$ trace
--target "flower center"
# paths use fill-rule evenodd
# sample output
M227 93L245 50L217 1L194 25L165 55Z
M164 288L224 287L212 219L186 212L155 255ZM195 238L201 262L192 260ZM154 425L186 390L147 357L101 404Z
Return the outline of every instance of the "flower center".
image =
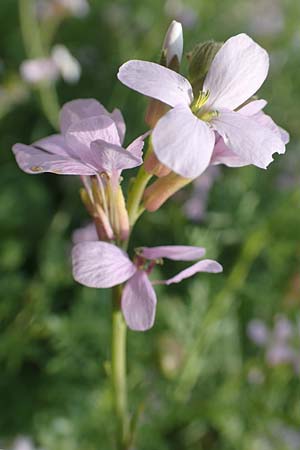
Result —
M158 264L162 265L163 264L163 260L161 258L153 260L149 260L139 254L140 252L140 248L136 248L135 250L136 254L133 260L134 263L139 270L143 270L144 271L149 275L152 271L154 267Z
M210 93L209 91L205 92L204 91L200 91L198 97L194 99L194 100L191 105L191 110L195 116L203 121L210 122L214 117L218 116L218 112L216 111L210 111L203 107L206 104L209 97Z

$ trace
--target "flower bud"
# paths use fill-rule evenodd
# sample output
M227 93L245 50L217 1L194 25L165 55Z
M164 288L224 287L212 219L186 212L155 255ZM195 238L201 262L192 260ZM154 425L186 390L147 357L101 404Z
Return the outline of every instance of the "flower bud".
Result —
M168 29L164 39L160 61L160 64L169 68L177 72L179 72L180 63L182 58L183 48L183 40L182 25L178 22L174 20L170 25ZM154 128L158 120L170 109L169 106L156 99L150 99L148 107L146 112L145 119L146 124L151 128Z
M216 54L222 46L224 44L220 42L210 41L206 41L208 42L201 43L195 46L193 50L188 54L189 66L189 78L195 93L199 93L202 89L204 80L214 58Z
M153 212L160 208L163 204L167 200L174 194L183 187L188 184L192 181L192 179L184 178L177 174L173 172L164 177L158 179L148 187L145 191L143 199L145 208L149 211Z
M122 241L127 239L129 235L129 231L130 229L128 213L126 208L125 201L121 186L119 186L115 195L115 202L114 206L115 210L115 217L116 215L114 226L114 230L116 234Z
M154 128L154 127L160 118L170 109L169 106L156 99L150 99L149 102L146 112L145 117L145 122L150 128Z
M157 158L151 147L147 153L147 155L144 162L144 167L146 171L150 174L155 175L160 178L161 177L163 177L167 175L171 172L171 170L162 164Z
M179 68L182 57L183 51L183 34L182 27L181 23L177 22L178 21L173 20L168 29L164 39L163 46L162 50L163 54L162 58L165 57L165 65L173 70L179 71Z

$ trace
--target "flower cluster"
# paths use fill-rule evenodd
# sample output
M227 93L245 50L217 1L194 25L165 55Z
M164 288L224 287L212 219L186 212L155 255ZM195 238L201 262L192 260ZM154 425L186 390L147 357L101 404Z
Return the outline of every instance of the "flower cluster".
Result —
M128 61L120 67L118 78L125 85L150 98L145 120L151 129L135 139L128 147L124 148L125 124L121 111L116 108L111 114L95 99L74 100L64 105L60 114L60 132L29 145L17 144L12 148L21 169L30 174L49 172L57 174L80 176L82 181L81 198L94 223L75 234L72 256L74 278L83 285L95 288L109 288L122 285L121 308L128 326L134 330L146 330L153 326L156 307L156 295L152 285L177 283L200 272L222 272L221 264L212 260L200 260L205 254L204 248L180 245L137 248L131 260L126 252L133 225L145 208L153 212L176 191L201 175L212 165L221 164L236 167L252 164L261 168L268 167L274 153L283 153L290 136L262 111L267 102L253 97L266 78L269 66L268 53L246 35L240 34L229 39L224 44L210 42L199 45L195 52L190 53L190 81L179 73L183 50L182 25L173 20L163 43L160 64L144 61ZM162 263L163 258L185 261L198 261L171 278L163 281L150 281L149 277L155 265ZM126 197L123 192L121 172L141 166ZM149 138L148 152L143 156L144 141ZM148 188L148 183L155 175L156 179Z
M296 372L298 375L300 368L299 345L300 332L298 323L296 327L285 315L275 316L274 327L271 329L266 325L264 321L257 319L253 320L248 324L248 328L247 330L249 338L258 346L262 347L265 352L265 359L268 365L272 367L285 364L291 366Z

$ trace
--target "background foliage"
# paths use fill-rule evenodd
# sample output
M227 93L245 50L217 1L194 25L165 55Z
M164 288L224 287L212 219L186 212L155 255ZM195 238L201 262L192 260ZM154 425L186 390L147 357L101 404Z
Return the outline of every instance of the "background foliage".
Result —
M222 0L191 0L186 2L150 0L90 0L90 13L81 18L68 17L59 26L54 41L66 45L82 65L82 77L75 86L58 81L57 87L60 104L75 98L95 97L110 109L119 106L126 117L128 141L147 129L142 119L147 100L118 83L116 73L120 63L133 58L157 60L165 31L171 19L181 20L185 26L185 50L189 51L196 43L209 39L223 40L242 31L247 32L270 52L271 58L270 75L260 94L270 102L267 111L292 135L287 154L279 158L265 171L252 167L237 169L221 168L209 195L207 212L198 222L187 218L183 204L193 193L192 186L154 215L145 214L138 224L135 235L137 246L180 243L206 246L209 258L217 258L224 266L224 274L217 276L202 274L175 287L160 287L156 326L146 334L129 332L129 383L132 406L141 410L137 448L144 450L205 450L241 450L298 449L300 445L300 396L299 392L300 332L300 238L300 139L299 116L300 87L299 68L300 33L299 28L300 3L295 0ZM0 146L1 150L0 207L0 311L1 327L0 350L1 378L0 440L2 448L11 448L16 437L22 435L30 436L36 446L45 450L96 450L113 448L113 426L109 377L110 305L109 292L80 287L72 280L69 259L72 231L88 220L78 195L79 182L76 178L51 175L29 176L19 170L10 151L15 141L28 143L53 131L41 109L37 93L21 80L18 67L26 57L18 18L18 3L14 0L1 0L0 55ZM276 325L281 319L285 324L284 346L293 352L293 359L277 357L274 363L268 351L276 345ZM249 324L262 320L271 329L268 344L257 345L249 337ZM164 276L182 267L173 264L162 268Z

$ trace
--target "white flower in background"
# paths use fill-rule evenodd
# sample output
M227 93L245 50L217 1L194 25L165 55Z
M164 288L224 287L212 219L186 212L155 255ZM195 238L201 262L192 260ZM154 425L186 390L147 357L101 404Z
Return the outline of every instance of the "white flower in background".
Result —
M86 15L89 11L89 5L87 1L85 0L57 0L57 3L61 4L64 8L68 9L74 16L82 17Z
M37 13L40 19L47 19L53 17L53 16L72 15L76 17L83 17L88 14L90 8L87 0L38 0L37 5Z
M81 73L81 68L79 63L71 54L65 46L61 45L55 45L52 51L52 58L54 62L59 70L61 75L65 81L71 83L75 83L79 80Z
M10 450L37 450L32 441L30 438L23 436L22 436L15 439ZM40 449L38 450L43 450L41 449Z
M61 45L54 46L50 57L46 58L39 58L26 60L21 64L20 69L21 76L27 83L34 84L42 82L54 82L61 76L67 83L75 83L79 80L81 73L81 68L79 62L74 58L66 47Z
M31 84L36 84L45 81L56 81L59 76L59 71L57 67L51 58L38 58L36 59L32 59L26 60L21 64L20 69L21 77L27 82Z

